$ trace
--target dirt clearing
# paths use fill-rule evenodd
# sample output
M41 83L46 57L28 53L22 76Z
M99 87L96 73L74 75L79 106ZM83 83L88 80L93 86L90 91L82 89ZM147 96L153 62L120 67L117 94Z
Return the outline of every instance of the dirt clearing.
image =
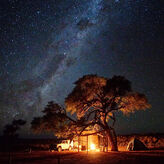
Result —
M22 153L20 152L14 153L13 152L11 160L9 157L9 153L0 153L0 163L3 164L9 164L7 163L14 164L64 164L115 164L120 163L125 164L123 163L130 164L136 164L140 163L145 164L153 164L151 163L158 164L163 164L164 162L164 151L146 151L126 152L128 151L120 152L89 152L87 155L87 152L79 152L81 153L73 152L64 152L58 153L58 152L38 151L34 151L30 153Z

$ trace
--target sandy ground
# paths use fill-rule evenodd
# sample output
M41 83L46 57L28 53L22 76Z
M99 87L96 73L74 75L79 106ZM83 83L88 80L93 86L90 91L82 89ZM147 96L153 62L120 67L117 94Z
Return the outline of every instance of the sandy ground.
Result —
M151 163L158 164L164 164L164 151L147 151L125 152L127 151L121 152L89 152L87 155L87 152L79 152L81 153L73 152L64 152L58 153L58 152L38 151L34 151L30 153L25 152L21 152L13 153L11 159L9 159L9 153L0 153L0 164L125 164L153 164Z

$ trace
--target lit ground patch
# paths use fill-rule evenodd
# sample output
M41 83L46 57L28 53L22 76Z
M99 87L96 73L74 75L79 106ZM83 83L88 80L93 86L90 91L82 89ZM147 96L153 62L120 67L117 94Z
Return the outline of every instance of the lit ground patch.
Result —
M13 153L12 158L10 159L12 164L59 164L57 163L64 164L107 164L124 163L128 164L132 163L135 164L142 163L146 163L163 164L164 162L164 151L156 151L128 152L106 152L108 153L100 152L89 152L87 155L87 152L79 152L81 153L73 152L62 152L60 153L56 152L36 151L30 154L28 153ZM0 163L5 164L5 163L9 163L9 154L7 153L0 153Z

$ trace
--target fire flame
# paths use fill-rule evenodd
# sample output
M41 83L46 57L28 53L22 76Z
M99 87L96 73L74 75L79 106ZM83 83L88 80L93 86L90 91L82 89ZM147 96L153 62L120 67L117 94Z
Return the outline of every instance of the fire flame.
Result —
M95 150L95 145L93 144L90 145L91 150Z

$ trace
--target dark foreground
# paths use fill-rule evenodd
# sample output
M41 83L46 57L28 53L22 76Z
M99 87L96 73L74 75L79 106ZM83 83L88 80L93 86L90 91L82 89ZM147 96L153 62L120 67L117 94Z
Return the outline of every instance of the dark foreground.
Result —
M64 152L58 153L58 152L38 151L34 151L30 153L26 152L22 153L21 152L13 153L11 159L9 159L9 154L7 153L0 153L0 164L51 164L100 164L115 164L119 163L124 164L140 164L138 163L146 164L150 164L154 163L159 164L164 164L164 151L150 151L130 152L105 152L107 153L101 152L89 152L87 155L87 152L79 152L81 153L73 152Z

